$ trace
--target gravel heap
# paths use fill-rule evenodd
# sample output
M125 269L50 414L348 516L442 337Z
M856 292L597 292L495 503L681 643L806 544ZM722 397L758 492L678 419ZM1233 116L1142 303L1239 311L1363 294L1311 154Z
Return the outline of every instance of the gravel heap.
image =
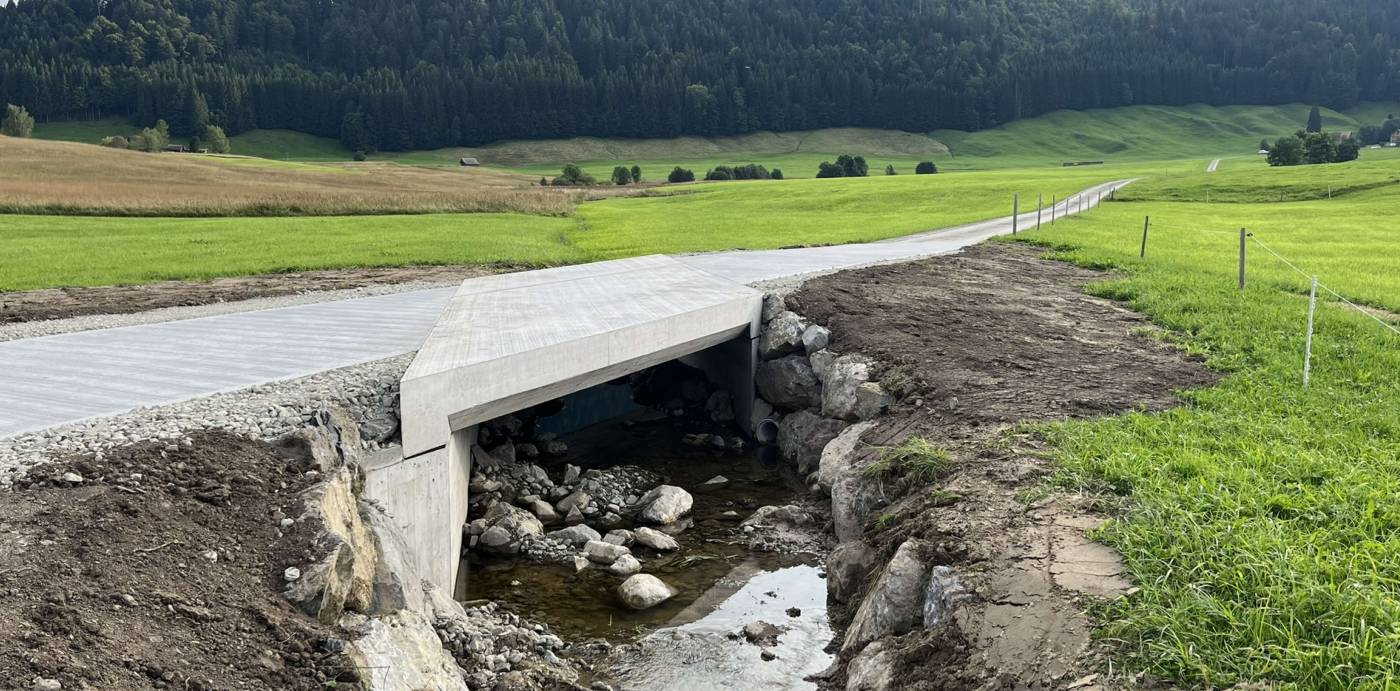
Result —
M223 429L237 435L270 440L302 427L318 409L340 405L363 423L367 447L376 448L396 432L398 382L413 356L407 355L324 372L302 378L255 386L248 389L165 405L135 409L116 416L92 419L0 440L0 488L11 486L16 478L34 464L72 454L102 454L115 447L151 440L176 443L189 434L200 430Z
M501 610L495 602L465 608L466 618L438 618L434 625L439 637L462 669L470 689L517 688L536 688L549 682L575 679L576 675L571 666L555 653L565 651L567 645L561 638L550 633L545 626L528 622L514 614Z

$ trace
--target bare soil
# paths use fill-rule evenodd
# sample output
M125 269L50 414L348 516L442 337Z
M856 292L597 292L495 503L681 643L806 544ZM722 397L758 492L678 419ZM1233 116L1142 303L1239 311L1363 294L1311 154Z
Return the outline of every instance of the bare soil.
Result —
M224 278L202 281L168 281L142 285L44 289L0 294L0 323L26 322L100 314L129 314L164 308L199 305L305 293L417 282L446 284L497 272L505 269L474 266L410 266L404 267L339 269Z
M64 689L318 689L338 678L337 688L357 688L358 674L341 655L333 631L296 611L280 596L283 568L311 561L313 527L301 521L284 536L279 531L280 518L300 515L297 494L314 481L304 474L315 466L304 449L281 448L220 433L201 433L187 446L147 443L113 451L103 460L79 459L40 467L0 500L0 688L29 688L37 678L58 680ZM67 471L82 475L82 483L61 480Z
M945 258L844 272L812 280L787 301L794 310L831 328L836 352L860 352L881 362L883 385L901 395L901 403L864 436L866 461L907 438L923 437L950 450L952 469L934 486L891 477L884 530L873 526L866 536L887 559L906 539L919 538L936 547L936 562L952 566L973 594L956 612L952 626L904 635L895 641L899 689L1090 688L1111 686L1085 610L1096 599L1132 596L1117 553L1087 537L1103 520L1087 497L1048 494L1042 480L1051 467L1047 451L1035 437L1008 429L1017 423L1095 417L1135 410L1161 410L1181 404L1174 391L1211 386L1218 376L1147 333L1153 327L1141 316L1111 302L1085 295L1082 287L1106 275L1042 258L1040 249L992 242ZM829 681L844 688L843 674Z

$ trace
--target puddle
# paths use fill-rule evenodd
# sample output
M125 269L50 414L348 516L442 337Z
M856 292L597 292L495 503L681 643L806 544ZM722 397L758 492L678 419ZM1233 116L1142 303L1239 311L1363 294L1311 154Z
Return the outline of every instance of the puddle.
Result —
M598 677L630 689L804 689L816 687L801 678L827 668L832 658L821 651L831 639L826 613L826 587L819 570L821 555L753 552L738 524L760 506L791 504L806 490L792 472L758 449L736 454L684 445L680 423L664 420L649 424L608 423L568 437L570 462L590 469L632 464L668 476L668 483L693 491L692 526L674 535L682 545L677 553L659 555L639 548L644 573L654 574L679 591L669 602L639 613L623 607L613 592L622 579L595 567L576 574L572 567L471 556L457 593L462 600L489 599L518 614L549 625L554 633L576 642L602 637L616 644L636 643L620 649L613 675L602 673ZM758 619L786 628L775 647L762 648L731 636ZM703 495L693 489L718 474L730 479L729 486ZM760 660L765 649L777 656L771 661ZM789 617L788 608L801 609L801 616Z

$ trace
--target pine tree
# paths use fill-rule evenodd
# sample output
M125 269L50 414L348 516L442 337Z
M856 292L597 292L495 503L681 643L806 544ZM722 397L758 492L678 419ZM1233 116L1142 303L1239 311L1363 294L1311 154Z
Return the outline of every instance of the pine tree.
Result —
M5 117L0 122L0 134L12 137L28 138L32 136L34 120L27 110L23 107L10 104L6 106Z
M1320 110L1319 106L1313 106L1310 111L1306 127L1306 133L1317 133L1322 131L1322 122Z

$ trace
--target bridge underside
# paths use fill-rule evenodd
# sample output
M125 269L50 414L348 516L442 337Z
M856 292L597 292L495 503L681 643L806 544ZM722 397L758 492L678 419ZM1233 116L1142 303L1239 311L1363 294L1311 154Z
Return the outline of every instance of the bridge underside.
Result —
M476 425L684 356L704 369L711 378L733 392L738 419L748 419L763 293L665 256L652 256L468 280L460 286L405 374L401 386L403 456L368 469L368 490L405 529L424 571L440 586L452 588L459 559Z

